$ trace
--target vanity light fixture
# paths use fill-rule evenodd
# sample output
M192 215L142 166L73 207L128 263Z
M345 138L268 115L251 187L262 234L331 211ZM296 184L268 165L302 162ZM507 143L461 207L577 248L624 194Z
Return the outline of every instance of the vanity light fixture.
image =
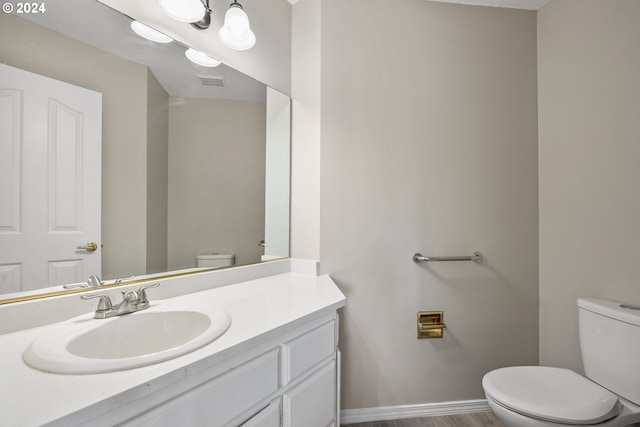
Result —
M248 18L241 5L235 0L234 0L229 9L226 13L223 27L219 31L219 38L226 47L236 50L247 50L254 46L256 39L255 34L251 31Z
M173 41L172 38L146 25L134 20L131 23L131 28L135 33L144 38L151 41L159 43L169 43Z
M212 11L210 7L209 6L209 0L206 0L205 9L205 13L203 17L199 20L195 22L191 22L191 25L195 28L201 30L203 30L208 29L211 23L211 15Z
M207 9L201 0L158 0L161 8L165 14L178 21L192 23L202 20L207 14Z
M256 42L255 34L251 30L248 17L242 6L237 0L233 0L225 15L224 23L218 34L221 41L226 47L236 50L247 50L254 46ZM211 22L211 15L212 11L209 5L209 0L158 0L161 8L165 14L174 19L183 22L189 23L195 28L201 30L209 29Z
M217 67L221 62L219 59L213 58L193 48L189 48L185 53L186 57L195 64L206 67Z

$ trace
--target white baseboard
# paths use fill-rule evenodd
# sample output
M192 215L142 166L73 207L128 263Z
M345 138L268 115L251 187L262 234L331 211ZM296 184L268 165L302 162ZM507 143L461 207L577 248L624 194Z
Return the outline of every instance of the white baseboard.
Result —
M340 414L341 416L341 425L363 422L381 421L408 418L430 417L461 414L490 411L487 401L483 399L481 400L474 400L423 404L392 406L372 408L342 410Z

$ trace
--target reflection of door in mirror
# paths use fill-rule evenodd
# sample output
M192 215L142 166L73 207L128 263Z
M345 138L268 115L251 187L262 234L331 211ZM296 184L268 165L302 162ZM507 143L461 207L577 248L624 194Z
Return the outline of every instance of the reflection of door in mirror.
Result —
M0 63L0 213L0 293L20 292L67 283L80 282L91 275L100 275L101 259L99 248L101 205L101 142L102 94L1 64ZM98 242L96 251L92 246L88 242Z

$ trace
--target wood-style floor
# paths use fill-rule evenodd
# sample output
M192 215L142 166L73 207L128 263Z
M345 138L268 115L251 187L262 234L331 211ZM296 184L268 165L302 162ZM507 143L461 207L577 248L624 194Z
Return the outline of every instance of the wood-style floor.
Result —
M504 427L502 423L496 419L492 412L483 412L481 413L467 414L444 416L424 418L417 418L383 421L366 422L353 424L349 424L348 427Z

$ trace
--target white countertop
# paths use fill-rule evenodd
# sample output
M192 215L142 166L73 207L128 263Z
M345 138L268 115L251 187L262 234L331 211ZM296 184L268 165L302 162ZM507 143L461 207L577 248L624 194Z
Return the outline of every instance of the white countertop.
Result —
M153 392L235 355L281 330L294 327L310 318L334 311L345 304L345 297L328 276L316 276L297 273L285 273L171 298L178 303L187 305L189 301L210 302L225 309L232 319L230 329L214 342L189 354L162 363L120 372L82 375L61 375L42 372L27 366L22 359L22 352L39 335L46 332L50 325L0 335L0 426L37 426L46 424L68 426L85 420L88 408L94 413L107 413L111 408L120 406L123 400L128 401Z

